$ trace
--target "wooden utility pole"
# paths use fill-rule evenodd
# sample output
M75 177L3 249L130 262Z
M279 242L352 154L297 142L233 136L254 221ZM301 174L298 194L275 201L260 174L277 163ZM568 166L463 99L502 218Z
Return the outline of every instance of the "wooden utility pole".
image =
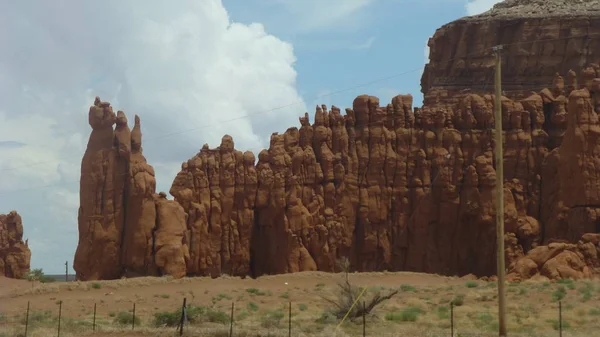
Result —
M503 159L503 142L502 119L502 108L501 101L502 97L501 78L501 57L502 45L498 45L492 48L495 54L495 116L495 152L496 174L496 212L497 246L497 262L499 321L499 337L506 337L505 294L505 259L504 236L504 197L503 184L504 180Z

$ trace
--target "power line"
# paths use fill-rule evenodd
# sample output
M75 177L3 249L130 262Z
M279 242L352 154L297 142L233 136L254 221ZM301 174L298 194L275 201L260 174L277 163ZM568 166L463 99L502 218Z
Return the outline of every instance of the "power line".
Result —
M320 96L323 97L350 90L383 80L400 76L422 69L421 67L418 68L382 78L374 80L352 87L335 91L326 95ZM80 181L80 179L66 182L59 182L51 184L29 188L19 189L0 191L0 194L5 194L17 192L51 187ZM67 158L74 157L79 155L69 156L60 158L50 161L40 162L2 170L0 172L39 165L45 163L52 162ZM542 90L549 87L547 86L540 86L536 83L531 83L531 87L526 83L522 83L521 87L531 90L535 89ZM173 133L163 135L150 139L158 139L193 131L199 129L195 128ZM268 112L291 106L298 103L292 103L287 105L278 107L254 114L255 115ZM249 117L251 114L232 119L224 122L233 121ZM488 84L487 81L482 85L474 85L471 87L475 88L480 87L487 88ZM519 90L508 90L504 92L522 92L523 89ZM443 62L449 62L455 59L462 58L464 57L456 57ZM559 40L557 39L547 39L541 41L555 40ZM211 125L205 125L200 128L209 127ZM126 172L121 175L127 175L130 173ZM530 41L527 43L533 43L537 41ZM523 43L514 43L518 45ZM148 140L144 140L146 143Z
M222 124L236 121L290 107L303 102L303 99L298 101L284 105L269 109L226 120L211 124L164 134L154 137L144 139L145 143L155 140L162 139L202 129L221 125ZM419 67L409 70L379 78L354 86L338 90L325 94L316 96L313 100L331 96L360 88L376 83L384 81L409 74L424 68ZM80 156L80 154L73 154L75 155L64 156L54 159L46 161L35 162L29 164L6 168L0 168L0 172L8 171L60 161L66 159ZM600 34L585 34L560 38L546 39L542 39L531 41L518 42L509 44L504 44L504 46L509 46L525 44L530 44L538 42L543 42L594 36L599 35ZM484 52L470 53L466 55L454 57L447 60L436 63L436 65L447 63L455 60L478 55L483 56L490 56L485 51L492 50L492 46L484 49ZM470 86L475 87L476 85Z

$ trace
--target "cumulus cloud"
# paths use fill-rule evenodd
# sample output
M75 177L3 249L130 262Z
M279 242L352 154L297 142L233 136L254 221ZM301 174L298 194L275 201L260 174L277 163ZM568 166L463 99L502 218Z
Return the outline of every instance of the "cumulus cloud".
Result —
M504 0L470 0L465 6L466 11L469 16L476 15L480 14L489 10L497 3L498 3Z
M261 24L244 25L232 22L220 0L183 0L175 2L148 0L142 5L138 2L117 0L52 2L37 0L4 5L0 15L0 44L6 47L0 57L0 202L3 213L15 209L21 214L32 251L32 265L53 272L60 271L65 260L71 261L77 242L77 222L79 166L90 130L87 120L87 113L95 95L111 102L115 110L124 110L131 122L135 113L141 116L144 152L150 164L155 167L159 190L168 190L181 162L192 156L206 143L216 147L225 133L232 135L237 148L257 151L267 145L270 134L298 123L298 117L306 108L296 89L295 57L292 46L267 33Z

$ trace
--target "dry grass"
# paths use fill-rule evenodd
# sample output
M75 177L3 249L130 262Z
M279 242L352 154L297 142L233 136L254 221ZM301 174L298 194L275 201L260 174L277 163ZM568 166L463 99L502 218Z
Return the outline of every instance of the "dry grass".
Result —
M162 312L176 313L184 296L190 304L204 308L199 319L186 327L187 336L228 336L231 302L235 302L234 317L234 336L287 336L288 312L288 301L292 302L292 327L294 336L362 336L362 319L348 320L336 331L339 318L329 314L332 306L322 297L334 297L343 274L309 273L298 274L263 277L256 280L225 277L215 280L207 278L186 278L179 280L146 277L111 281L40 284L33 288L26 282L9 293L0 294L0 337L17 336L24 331L23 318L27 302L31 302L31 316L28 337L56 336L58 302L63 301L61 336L85 336L90 334L94 303L97 303L97 330L94 336L176 336L176 327L155 327L154 314ZM367 334L373 336L448 336L450 326L450 301L454 302L454 327L463 336L495 336L497 327L497 300L495 283L412 273L364 273L350 275L350 282L360 287L367 287L367 295L384 291L399 290L397 295L374 310L367 318ZM544 336L557 334L558 320L558 299L562 300L564 336L592 336L600 329L600 282L596 280L550 282L545 279L507 285L508 328L512 336ZM142 320L132 333L129 321L123 326L114 321L120 313L132 312L132 302L136 302L136 316Z

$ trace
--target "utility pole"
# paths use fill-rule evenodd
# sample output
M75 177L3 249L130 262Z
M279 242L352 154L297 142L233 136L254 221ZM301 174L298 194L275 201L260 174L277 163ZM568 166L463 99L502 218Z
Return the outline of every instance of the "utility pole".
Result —
M65 282L68 282L68 261L66 261L65 264Z
M501 78L501 58L502 44L492 47L495 54L495 128L495 152L496 174L496 218L497 240L497 262L499 321L499 337L506 337L505 294L505 259L504 236L504 196L503 185L504 181L503 158L503 143L502 120L502 108L501 101L502 97Z

